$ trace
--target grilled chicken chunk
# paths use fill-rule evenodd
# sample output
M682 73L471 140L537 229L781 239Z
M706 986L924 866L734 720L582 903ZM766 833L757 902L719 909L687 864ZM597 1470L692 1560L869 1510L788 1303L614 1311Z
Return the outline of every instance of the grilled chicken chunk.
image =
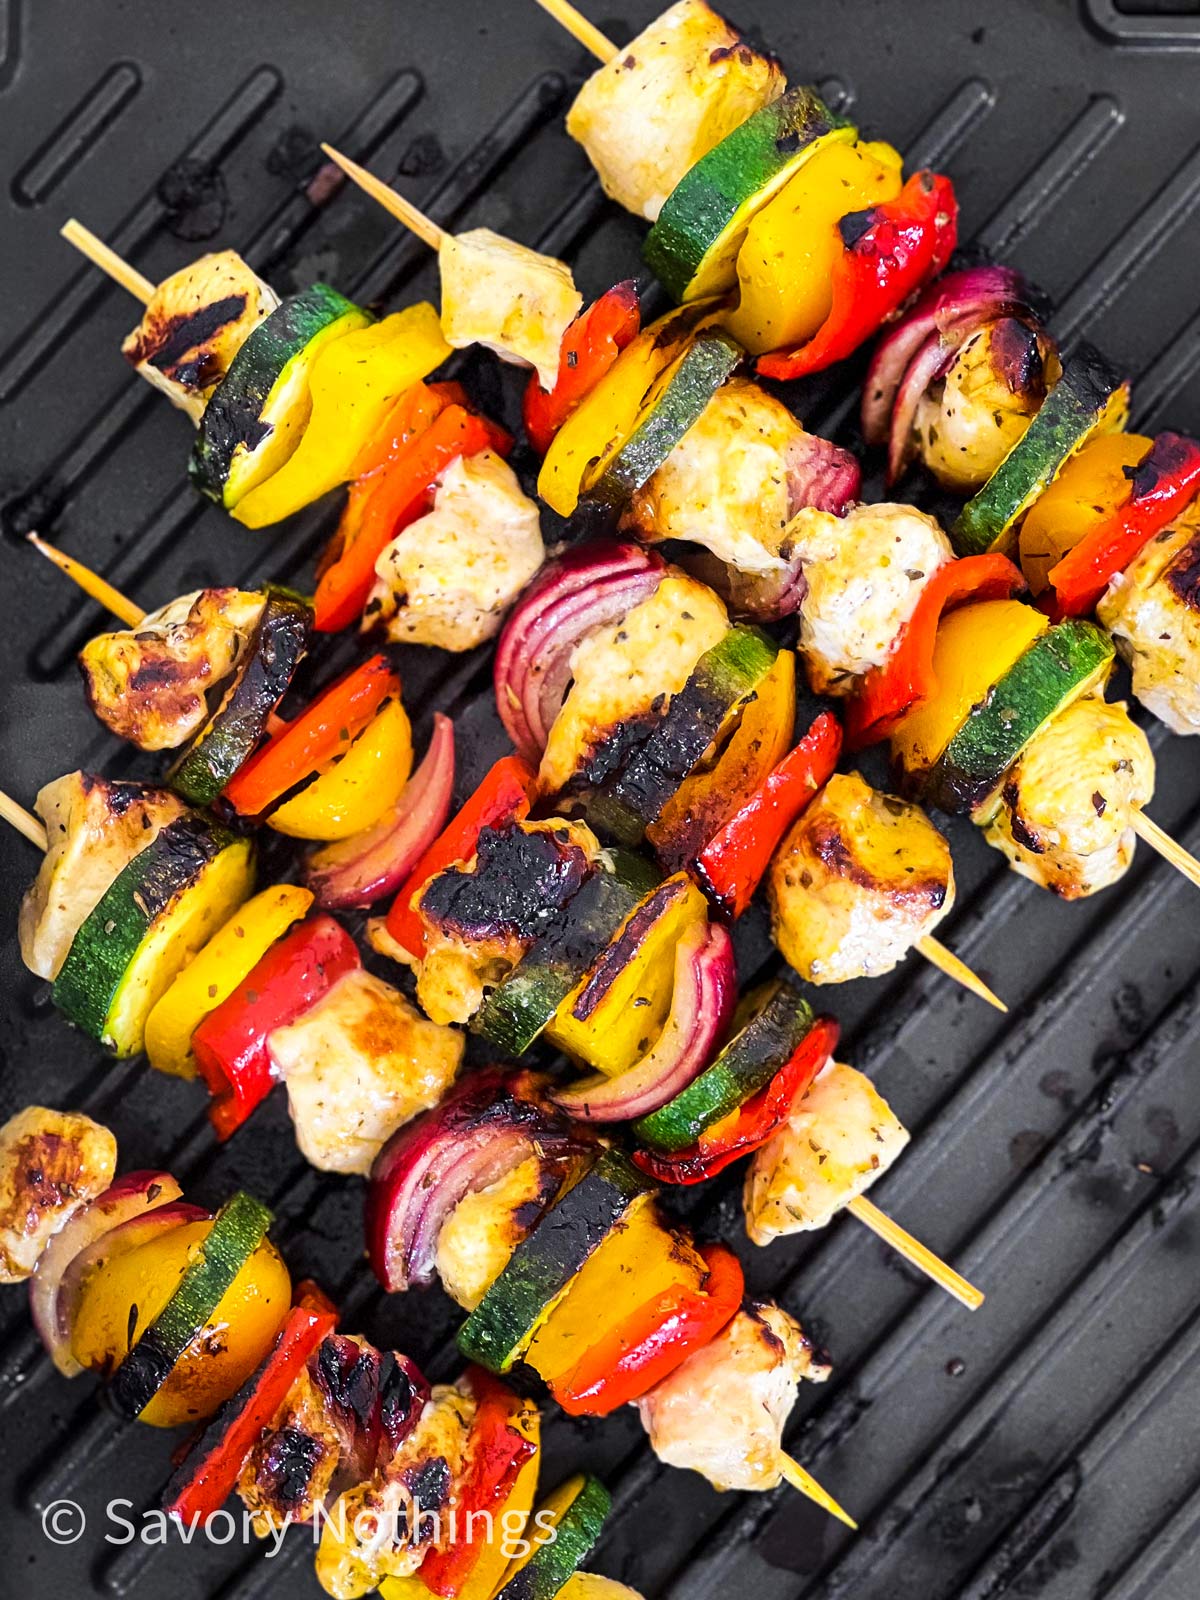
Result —
M696 543L743 573L783 570L789 564L780 549L789 522L801 508L812 503L814 446L834 458L846 458L846 452L808 435L789 409L751 380L733 377L719 388L697 420L633 498L622 524L646 543L676 538ZM832 470L841 463L831 458Z
M112 1182L117 1160L117 1142L110 1131L83 1114L30 1105L0 1126L0 1283L14 1283L29 1277L52 1237L69 1221L76 1211L106 1190Z
M176 748L194 735L209 717L207 693L235 670L262 615L266 601L263 592L216 588L190 593L147 615L137 627L103 633L90 640L78 655L88 701L97 717L116 735L147 751Z
M209 398L248 336L279 304L276 295L234 251L224 251L205 255L159 283L145 309L141 321L123 343L122 353L143 377L198 422Z
M442 1226L437 1240L436 1271L446 1292L464 1310L473 1311L508 1263L510 1256L558 1194L566 1177L567 1164L533 1155L485 1188L468 1192L451 1211Z
M909 1141L909 1134L865 1075L846 1065L830 1061L794 1107L787 1122L755 1153L746 1176L743 1199L748 1236L759 1246L792 1233L821 1228L889 1168Z
M1125 705L1090 695L1069 705L1036 734L1006 778L997 811L984 828L986 840L1005 854L1016 871L1066 899L1082 898L1119 880L1131 862L1137 840L1130 823L1132 812L1148 804L1154 789L1154 759L1145 735L1130 719Z
M948 843L920 807L872 788L859 774L836 774L805 808L774 857L767 882L774 938L789 963L808 981L820 984L881 975L893 969L919 939L930 933L953 907L955 889L952 859Z
M968 495L985 484L1026 430L1047 394L1047 365L1058 368L1049 336L1014 318L1002 318L983 326L963 342L944 378L924 394L917 406L913 430L918 453L941 485L954 492Z
M1139 700L1177 734L1200 733L1200 503L1197 499L1172 524L1146 546L1124 572L1114 577L1097 607L1097 617L1112 634L1119 651L1132 668L1132 687Z
M417 1571L443 1524L448 1528L453 1496L464 1465L466 1446L476 1407L475 1399L455 1386L436 1386L415 1428L367 1481L349 1488L338 1497L323 1528L316 1559L317 1578L334 1600L354 1600L376 1588L383 1577L406 1577Z
M505 611L538 570L545 556L537 505L522 492L516 476L502 458L487 449L473 456L456 458L444 472L435 491L433 509L403 530L382 552L376 564L376 579L364 613L364 629L383 624L391 641L431 645L457 652L468 651L496 635Z
M50 981L58 975L77 932L122 869L170 823L186 813L186 805L172 792L132 782L114 781L78 771L52 781L40 790L33 806L45 824L49 843L35 880L21 901L18 929L22 959L32 972Z
M256 1536L263 1538L289 1523L310 1523L318 1506L324 1506L330 1493L341 1455L340 1435L325 1398L307 1366L292 1385L278 1415L255 1444L241 1469L236 1490L249 1513Z
M758 53L703 0L679 0L587 80L567 115L567 132L583 146L608 195L636 215L654 221L667 197L688 169L750 115L782 94L786 78L775 61Z
M814 509L804 509L794 518L785 535L785 548L800 559L807 588L800 609L800 642L812 686L819 692L842 694L849 692L854 678L883 663L913 611L927 580L953 556L950 541L934 519L903 504L856 505L842 518Z
M776 1305L748 1303L715 1338L695 1352L636 1403L653 1450L665 1464L698 1471L718 1489L768 1490L782 1481L778 1464L783 1428L794 1404L800 1380L824 1381L831 1371L793 1318Z
M418 976L418 999L429 1016L439 1023L466 1022L482 1003L486 989L501 982L582 884L600 853L599 841L584 823L552 819L481 830L475 856L468 863L447 868L429 881L420 892L420 912L426 929L425 954Z
M298 1146L318 1170L366 1174L383 1143L417 1113L437 1103L455 1077L465 1048L461 1033L426 1020L397 989L359 968L341 977L319 1002L293 1023L271 1032L268 1044L274 1068L285 1081Z
M569 267L561 260L541 254L483 227L456 235L446 234L439 251L442 331L447 342L456 349L481 344L508 363L536 369L542 388L550 391L557 380L562 336L584 302L574 283Z
M621 621L598 628L580 640L571 657L572 685L552 726L538 774L544 794L590 786L618 767L631 739L658 720L672 696L683 687L700 657L723 637L728 628L728 616L722 601L705 585L671 570L649 597L629 611Z

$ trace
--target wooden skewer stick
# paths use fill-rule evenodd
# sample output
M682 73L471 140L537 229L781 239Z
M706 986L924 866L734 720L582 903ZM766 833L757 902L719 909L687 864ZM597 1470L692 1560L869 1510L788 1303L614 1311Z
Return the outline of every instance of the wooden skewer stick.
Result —
M4 792L0 790L0 818L7 822L40 850L44 853L49 846L45 828L40 819L20 805Z
M148 303L155 291L156 286L122 258L94 234L72 217L62 226L61 235L107 275L143 304Z
M781 1452L778 1459L778 1469L786 1481L804 1495L854 1531L858 1531L858 1524L805 1468L788 1455Z
M848 1208L855 1217L926 1275L970 1310L977 1310L984 1300L985 1295L866 1198L861 1195L849 1202Z
M29 543L87 594L129 627L139 627L147 613L91 569L40 538L37 533L31 532L26 536Z
M928 961L949 977L1003 1013L1008 1013L1008 1007L962 960L932 935L926 935L917 941L916 948Z
M1200 862L1188 852L1141 810L1133 809L1131 825L1140 838L1196 886L1200 888Z
M355 184L370 196L386 211L435 251L439 251L447 236L447 232L409 201L363 167L327 144L322 144L321 149Z
M618 47L567 0L537 0L538 4L595 57L602 62L608 62L618 54Z

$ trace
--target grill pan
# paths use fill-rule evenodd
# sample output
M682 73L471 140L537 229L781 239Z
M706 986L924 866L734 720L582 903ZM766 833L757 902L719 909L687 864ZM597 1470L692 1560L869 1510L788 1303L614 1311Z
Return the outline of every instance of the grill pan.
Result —
M844 1022L845 1055L874 1074L915 1138L878 1198L990 1294L970 1318L849 1222L757 1252L742 1241L736 1174L680 1201L700 1228L738 1240L754 1291L775 1293L833 1352L834 1382L802 1393L786 1442L864 1522L857 1540L791 1493L726 1498L653 1459L632 1416L585 1426L556 1415L546 1428L546 1483L583 1464L608 1477L618 1507L592 1566L656 1596L924 1600L1195 1600L1200 1549L1200 1190L1196 1023L1200 925L1195 891L1145 852L1118 888L1068 908L1009 874L968 824L948 823L961 889L948 939L1013 1006L1004 1020L913 960L888 979L822 993ZM117 348L135 310L56 237L73 212L156 279L214 241L239 248L282 291L322 276L362 300L392 304L437 290L432 258L360 194L331 188L315 144L326 137L403 189L446 225L485 224L570 258L587 298L634 266L641 228L605 200L560 119L587 61L531 0L371 0L161 7L148 0L0 0L0 515L4 538L2 784L27 802L42 781L78 765L134 770L86 713L70 656L100 617L18 542L36 526L149 606L204 583L304 573L330 527L328 510L304 513L277 536L248 535L186 488L187 424L122 367ZM806 0L736 0L736 20L913 163L939 162L956 179L967 241L1021 267L1054 297L1061 338L1090 337L1135 377L1135 426L1200 430L1200 320L1194 263L1200 243L1200 6L1151 0ZM8 932L0 943L0 1119L34 1098L88 1109L118 1132L124 1166L166 1165L205 1203L242 1184L272 1201L293 1269L316 1274L343 1299L346 1325L410 1352L436 1379L453 1375L456 1311L438 1291L387 1301L361 1261L361 1184L318 1175L300 1161L278 1096L228 1149L214 1146L195 1088L107 1058L65 1026L19 961L12 926L33 853L11 833L0 844ZM121 1495L133 1520L166 1480L172 1439L146 1428L121 1432L85 1382L69 1387L39 1353L19 1291L0 1297L0 1596L129 1593L244 1600L319 1593L302 1532L269 1561L256 1546L125 1546L105 1502ZM420 738L435 703L459 720L461 796L505 744L491 708L487 659L410 651L400 661ZM1200 749L1156 730L1157 818L1193 850L1200 846ZM854 386L844 372L791 397L810 425L854 442ZM513 423L520 384L487 359L464 358L467 380L487 409ZM43 1537L41 1508L65 1496L84 1506L90 1530L69 1547ZM738 938L744 976L769 960L767 930L751 917ZM652 15L644 2L592 19L623 41Z

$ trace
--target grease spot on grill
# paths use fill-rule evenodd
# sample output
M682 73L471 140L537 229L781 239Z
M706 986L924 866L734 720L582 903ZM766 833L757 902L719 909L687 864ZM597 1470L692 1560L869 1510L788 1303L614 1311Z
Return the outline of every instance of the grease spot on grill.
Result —
M156 187L157 196L167 211L166 223L170 231L182 240L195 242L210 239L221 230L227 216L228 198L224 177L220 169L207 162L185 157L167 170Z
M1039 1081L1039 1088L1042 1093L1068 1109L1072 1108L1076 1101L1076 1093L1070 1074L1060 1069L1054 1069L1043 1075Z
M1146 1022L1145 1002L1138 987L1131 982L1122 982L1113 995L1112 1005L1117 1020L1123 1031L1133 1036L1138 1036L1144 1030Z
M413 139L402 154L397 167L398 175L416 177L427 176L440 172L446 165L446 155L436 135L431 132L425 132Z
M1027 1129L1017 1133L1009 1140L1009 1155L1012 1166L1018 1170L1029 1167L1040 1157L1048 1142L1046 1135L1037 1130Z

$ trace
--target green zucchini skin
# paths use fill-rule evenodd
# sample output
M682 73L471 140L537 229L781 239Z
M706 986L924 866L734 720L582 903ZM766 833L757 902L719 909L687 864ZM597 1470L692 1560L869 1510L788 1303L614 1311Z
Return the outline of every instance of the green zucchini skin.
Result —
M353 303L327 285L318 283L286 299L254 329L238 351L204 411L189 462L189 475L197 490L221 504L235 453L240 444L252 451L270 430L260 418L271 392L287 366L309 342L332 323L352 314L364 315Z
M493 1600L553 1600L581 1565L597 1542L611 1508L611 1496L603 1484L591 1474L586 1474L578 1493L555 1524L555 1537L539 1545L529 1558L497 1592Z
M1022 515L1060 472L1068 459L1097 431L1108 412L1128 413L1129 385L1091 345L1084 344L1068 359L1058 383L1052 388L1023 436L1019 439L981 490L964 506L950 532L959 556L983 553L993 549L1010 550Z
M503 983L490 993L470 1026L506 1054L520 1055L531 1046L627 918L659 882L659 874L642 858L621 850L612 851L612 870L597 869L558 913L552 924Z
M457 1342L462 1355L495 1373L507 1372L524 1351L550 1306L637 1198L654 1188L618 1150L607 1150L591 1167L541 1218L530 1233L517 1245L507 1265L460 1329Z
M255 1198L239 1190L220 1210L195 1260L188 1266L162 1312L144 1331L114 1373L107 1392L117 1413L131 1419L138 1417L167 1380L177 1361L213 1316L238 1273L266 1235L274 1214Z
M736 260L736 240L726 237L747 226L754 213L772 197L813 152L819 141L836 132L849 141L857 132L849 122L833 113L810 87L797 86L752 114L689 170L668 197L643 245L643 258L674 300L685 301L695 292L712 293L714 285L702 284L698 291L692 288L709 254L724 244L732 260Z
M807 1002L790 983L780 978L755 990L743 1000L743 1013L752 1013L712 1064L665 1105L632 1123L632 1130L639 1142L669 1154L692 1147L702 1134L765 1087L794 1052L813 1026L813 1014Z
M283 588L269 588L264 610L235 677L213 716L182 754L169 775L170 787L194 805L211 805L259 743L274 710L285 693L307 649L313 618L313 608L300 596Z
M714 742L738 703L753 693L774 666L779 647L758 628L737 625L701 657L683 688L673 697L664 715L615 777L596 791L586 804L588 821L628 847L641 843L646 830Z
M587 500L593 504L619 509L650 478L701 415L716 392L742 361L746 352L726 332L710 329L700 332L679 357L662 390L649 403L632 432L608 462L598 481L587 490Z
M232 833L198 815L187 815L166 826L117 876L76 934L52 990L53 1003L73 1022L94 1039L102 1041L113 999L141 943L153 923L222 851L237 841Z
M999 790L1006 775L1034 734L1062 707L1085 692L1090 682L1106 678L1116 655L1111 638L1089 620L1071 618L1038 637L969 716L928 774L924 787L925 799L948 812L980 813Z

